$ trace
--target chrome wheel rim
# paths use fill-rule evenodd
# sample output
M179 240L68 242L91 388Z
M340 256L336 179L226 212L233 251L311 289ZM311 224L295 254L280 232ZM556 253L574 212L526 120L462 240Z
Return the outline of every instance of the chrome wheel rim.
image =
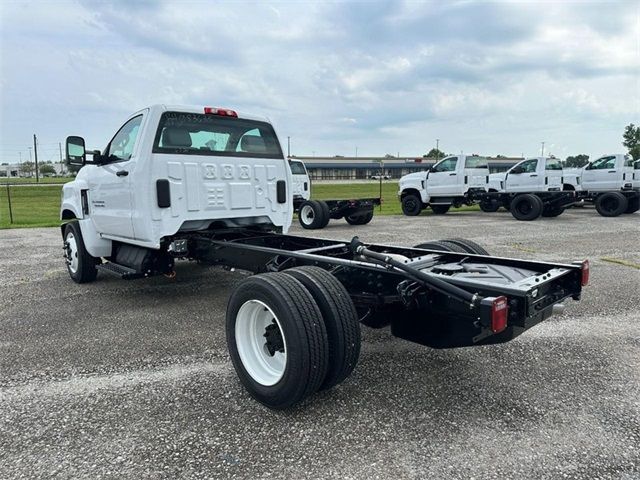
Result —
M278 318L268 306L259 300L249 300L240 307L236 316L235 331L235 339L239 356L245 370L256 382L264 386L271 386L276 384L283 376L286 369L287 357L286 339Z

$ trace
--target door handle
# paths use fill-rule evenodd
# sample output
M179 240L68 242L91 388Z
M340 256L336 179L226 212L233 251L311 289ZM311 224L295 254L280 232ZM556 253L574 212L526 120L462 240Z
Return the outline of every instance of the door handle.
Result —
M117 171L116 174L119 178L120 177L128 176L129 172L125 170L119 170L121 171Z
M530 175L530 177L538 177L538 175L537 174L534 174Z
M458 174L454 173L450 173L449 176L455 176Z
M609 173L616 173L616 170L611 170L609 171L607 172Z

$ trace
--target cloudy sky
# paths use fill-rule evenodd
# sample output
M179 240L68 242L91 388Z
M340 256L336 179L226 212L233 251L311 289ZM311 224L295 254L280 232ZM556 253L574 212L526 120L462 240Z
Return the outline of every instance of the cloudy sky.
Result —
M512 2L430 1L328 2L156 1L5 1L0 2L1 88L0 162L18 160L19 150L25 159L34 132L38 135L44 160L57 158L57 143L73 133L86 137L89 146L102 148L129 113L153 103L223 106L271 117L283 142L291 135L293 155L313 155L374 155L420 156L434 146L437 138L445 152L536 156L543 140L547 151L561 157L579 153L594 155L622 151L621 134L626 123L640 123L640 2Z

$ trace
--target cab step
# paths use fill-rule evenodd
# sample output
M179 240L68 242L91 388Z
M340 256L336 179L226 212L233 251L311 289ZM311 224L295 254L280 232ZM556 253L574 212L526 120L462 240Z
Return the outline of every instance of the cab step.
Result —
M111 262L106 262L95 266L98 270L108 274L113 275L122 279L133 279L140 278L144 277L144 274L126 266Z

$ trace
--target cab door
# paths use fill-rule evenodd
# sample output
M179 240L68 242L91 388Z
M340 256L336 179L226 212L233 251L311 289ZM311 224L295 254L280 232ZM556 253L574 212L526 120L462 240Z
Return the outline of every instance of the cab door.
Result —
M458 157L449 157L444 159L432 167L428 173L426 182L427 194L431 197L436 197L462 195L464 178L462 173L458 173L457 169L458 163Z
M520 163L507 172L505 183L506 191L509 192L529 192L539 190L538 180L539 176L537 169L538 163L538 159L529 159Z
M560 191L563 187L563 170L561 162L559 160L552 158L548 158L544 164L544 185L543 190L550 191Z
M106 236L128 238L134 238L132 218L132 178L135 164L137 160L135 155L138 136L143 120L144 115L140 114L130 119L120 128L107 147L102 157L104 163L95 166L93 171L89 178L89 190L88 195L90 216L98 232Z
M606 156L598 159L585 167L582 174L582 189L587 191L591 190L594 191L617 190L621 188L622 176L622 168L616 168L616 156Z

